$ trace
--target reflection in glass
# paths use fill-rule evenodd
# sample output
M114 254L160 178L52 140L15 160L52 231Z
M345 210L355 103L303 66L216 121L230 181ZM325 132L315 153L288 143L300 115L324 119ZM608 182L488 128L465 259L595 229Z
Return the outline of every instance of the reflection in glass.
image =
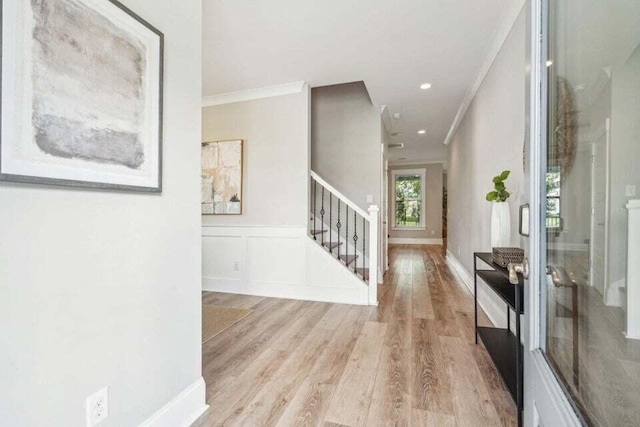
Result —
M627 302L640 286L640 279L629 266L640 265L637 253L628 250L628 243L640 240L629 225L635 213L626 206L633 205L640 180L640 1L574 0L550 0L549 27L547 169L546 181L547 279L544 289L546 338L543 344L546 356L587 424L601 426L640 426L640 337L626 332L635 330L633 317L640 314L640 302Z

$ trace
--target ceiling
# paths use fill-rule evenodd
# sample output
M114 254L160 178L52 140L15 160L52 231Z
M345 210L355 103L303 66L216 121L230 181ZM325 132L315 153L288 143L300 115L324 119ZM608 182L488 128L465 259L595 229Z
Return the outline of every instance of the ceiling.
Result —
M443 143L459 108L478 79L493 38L510 0L203 0L203 97L305 80L313 87L357 81L364 81L374 104L386 107L391 116L400 112L400 119L390 118L392 142L403 143L405 148L390 149L390 160L438 161L446 159L446 148ZM430 90L421 90L419 86L427 82L433 84ZM422 128L426 133L418 135Z

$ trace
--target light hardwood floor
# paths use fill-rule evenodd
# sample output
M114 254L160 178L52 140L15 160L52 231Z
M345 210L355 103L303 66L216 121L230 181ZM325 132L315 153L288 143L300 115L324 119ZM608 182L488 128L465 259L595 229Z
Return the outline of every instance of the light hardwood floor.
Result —
M203 373L207 386L207 402L211 407L193 426L349 426L512 426L516 424L515 405L483 347L474 345L472 296L457 283L444 261L442 246L393 246L390 253L391 267L379 289L380 307L353 306L204 292L202 301L233 307L253 308L253 313L203 345Z

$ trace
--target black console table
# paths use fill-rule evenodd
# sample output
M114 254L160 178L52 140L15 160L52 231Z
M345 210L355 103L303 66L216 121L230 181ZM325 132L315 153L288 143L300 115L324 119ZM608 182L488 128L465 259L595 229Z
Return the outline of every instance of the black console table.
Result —
M521 326L520 316L523 312L524 303L523 296L523 275L518 275L519 283L515 285L510 283L508 269L493 263L491 253L474 253L474 296L475 336L476 345L480 337L493 362L503 379L516 403L518 416L518 426L522 426L523 404L523 347L521 343ZM482 279L507 305L507 328L485 327L478 325L478 303L477 298L478 278ZM511 311L515 312L515 335L511 329ZM477 260L481 260L480 267Z

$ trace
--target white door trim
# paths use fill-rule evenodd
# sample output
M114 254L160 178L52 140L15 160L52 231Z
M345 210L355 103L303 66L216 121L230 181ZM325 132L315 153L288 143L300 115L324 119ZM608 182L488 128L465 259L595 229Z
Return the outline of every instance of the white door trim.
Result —
M546 281L546 226L542 207L546 205L543 200L546 196L545 180L546 174L547 84L546 69L548 30L548 12L549 0L528 0L528 33L527 48L528 62L531 66L527 84L528 88L527 120L529 137L528 185L531 227L531 231L528 243L528 255L530 259L530 277L524 288L528 290L525 296L525 322L528 327L528 340L524 357L525 370L524 387L524 426L552 425L560 427L576 427L582 425L563 387L554 374L541 349L542 341L546 336L545 323L541 311L541 301L545 299Z

